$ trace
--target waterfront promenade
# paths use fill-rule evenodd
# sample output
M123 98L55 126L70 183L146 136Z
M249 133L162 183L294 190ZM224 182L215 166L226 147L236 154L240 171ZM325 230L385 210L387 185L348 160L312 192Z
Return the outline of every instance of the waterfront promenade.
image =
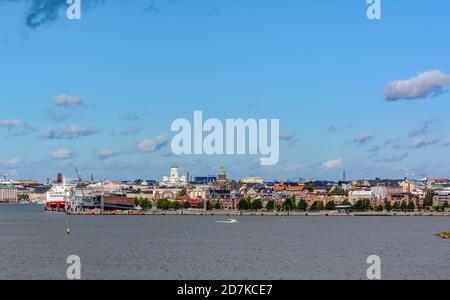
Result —
M135 215L144 216L213 216L228 217L251 216L263 216L272 217L276 216L285 217L306 217L310 216L337 217L383 217L381 216L390 217L432 217L430 216L439 217L450 217L450 213L438 212L362 212L340 213L335 211L325 212L326 211L318 212L278 212L256 211L251 212L247 211L223 210L212 211L194 210L180 210L174 211L152 210L144 212L145 211L107 211L103 212L96 210L93 211L67 212L68 215L126 215L131 216Z

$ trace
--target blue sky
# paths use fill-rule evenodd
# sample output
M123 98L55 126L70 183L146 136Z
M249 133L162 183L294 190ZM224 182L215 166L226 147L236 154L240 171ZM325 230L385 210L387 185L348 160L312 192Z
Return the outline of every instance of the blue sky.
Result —
M92 173L98 179L158 179L167 173L171 163L178 162L182 172L190 171L193 176L215 174L222 164L232 178L258 174L266 179L298 178L339 179L344 169L350 178L386 177L399 178L411 173L445 178L450 175L449 139L450 135L450 95L446 92L450 84L450 42L448 36L450 3L446 1L382 1L382 20L369 21L366 16L367 5L364 0L345 1L325 0L319 1L229 0L101 1L82 11L82 20L69 21L65 16L64 1L52 0L41 10L40 1L0 0L0 102L0 173L19 178L43 180L60 171L73 178L75 165L86 178ZM280 162L277 166L261 167L256 156L173 156L161 136L171 137L170 124L177 118L192 119L194 110L202 110L205 118L280 118L282 136ZM138 146L143 140L155 146L143 152Z

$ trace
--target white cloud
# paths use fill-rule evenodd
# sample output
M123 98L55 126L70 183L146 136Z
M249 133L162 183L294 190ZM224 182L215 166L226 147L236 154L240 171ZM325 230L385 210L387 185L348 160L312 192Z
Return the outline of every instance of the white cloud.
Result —
M322 164L322 168L327 169L334 169L340 167L342 164L342 159L338 158L340 159L330 160L329 160L325 162Z
M85 136L88 136L96 134L100 132L101 130L97 128L93 127L86 128L82 128L76 125L72 125L64 129L49 129L44 133L43 137L47 139L73 139Z
M411 146L411 148L416 149L424 148L428 146L434 145L440 142L441 140L442 139L438 138L431 139L427 137L423 136L416 139Z
M358 137L354 139L348 141L344 144L354 144L363 145L368 143L375 139L375 136L371 134L367 133L363 133Z
M105 160L106 159L120 155L122 153L118 150L110 149L103 149L105 150L101 150L97 151L96 157L99 159Z
M12 158L6 162L6 164L9 168L13 168L13 169L21 167L24 161L24 158L20 157L14 157Z
M444 143L444 146L450 146L450 136L449 136Z
M169 140L168 136L164 135L163 135L158 136L158 137L150 139L146 139L138 143L137 148L139 151L144 152L155 152L160 150L163 146L167 144Z
M73 152L68 149L58 149L54 151L49 156L53 159L61 159L61 160L65 159L69 159L73 157Z
M421 73L420 73L415 77L405 80L398 80L390 82L385 89L385 99L388 101L394 101L402 99L418 99L427 97L431 95L436 96L442 93L445 86L450 84L450 75L445 74L438 70L433 70Z
M62 95L55 96L53 99L53 103L57 106L72 107L81 106L83 105L83 101L80 97L62 94Z
M4 127L10 129L18 127L22 127L26 126L26 122L22 120L0 120L0 127Z

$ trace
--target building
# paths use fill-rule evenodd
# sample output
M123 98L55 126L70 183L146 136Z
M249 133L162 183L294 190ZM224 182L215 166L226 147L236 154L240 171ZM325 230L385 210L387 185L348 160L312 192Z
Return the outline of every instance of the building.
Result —
M264 179L261 177L244 177L246 178L242 178L241 181L244 184L264 184Z
M348 200L352 205L361 200L368 200L372 201L372 197L373 195L371 190L353 190L355 191L350 191Z
M179 169L177 165L173 164L171 168L170 175L171 176L164 176L160 184L161 187L174 188L182 188L186 186L188 181L186 176L179 176Z
M11 185L0 185L0 203L17 203L18 201L17 195L18 197L17 189L15 186Z
M445 204L445 203L450 204L450 189L446 189L444 190L443 190L435 192L435 196L433 198L433 206L441 206Z

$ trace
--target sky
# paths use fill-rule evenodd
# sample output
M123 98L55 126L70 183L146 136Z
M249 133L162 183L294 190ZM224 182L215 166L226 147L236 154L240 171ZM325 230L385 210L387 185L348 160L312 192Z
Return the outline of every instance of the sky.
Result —
M448 37L450 2L438 0L424 1L382 0L382 20L368 20L366 0L341 1L209 0L105 0L101 1L81 0L83 8L80 20L67 20L65 0L0 0L0 174L16 179L32 179L42 181L59 173L75 178L75 166L86 179L93 173L96 179L159 179L168 174L172 163L177 162L181 172L197 176L215 175L222 165L230 177L261 176L267 179L341 179L344 169L348 179L371 178L402 178L409 176L450 177L450 93L450 41ZM201 110L205 118L280 119L280 161L275 166L261 166L256 155L173 155L170 147L172 122L179 118L192 119L195 110Z

